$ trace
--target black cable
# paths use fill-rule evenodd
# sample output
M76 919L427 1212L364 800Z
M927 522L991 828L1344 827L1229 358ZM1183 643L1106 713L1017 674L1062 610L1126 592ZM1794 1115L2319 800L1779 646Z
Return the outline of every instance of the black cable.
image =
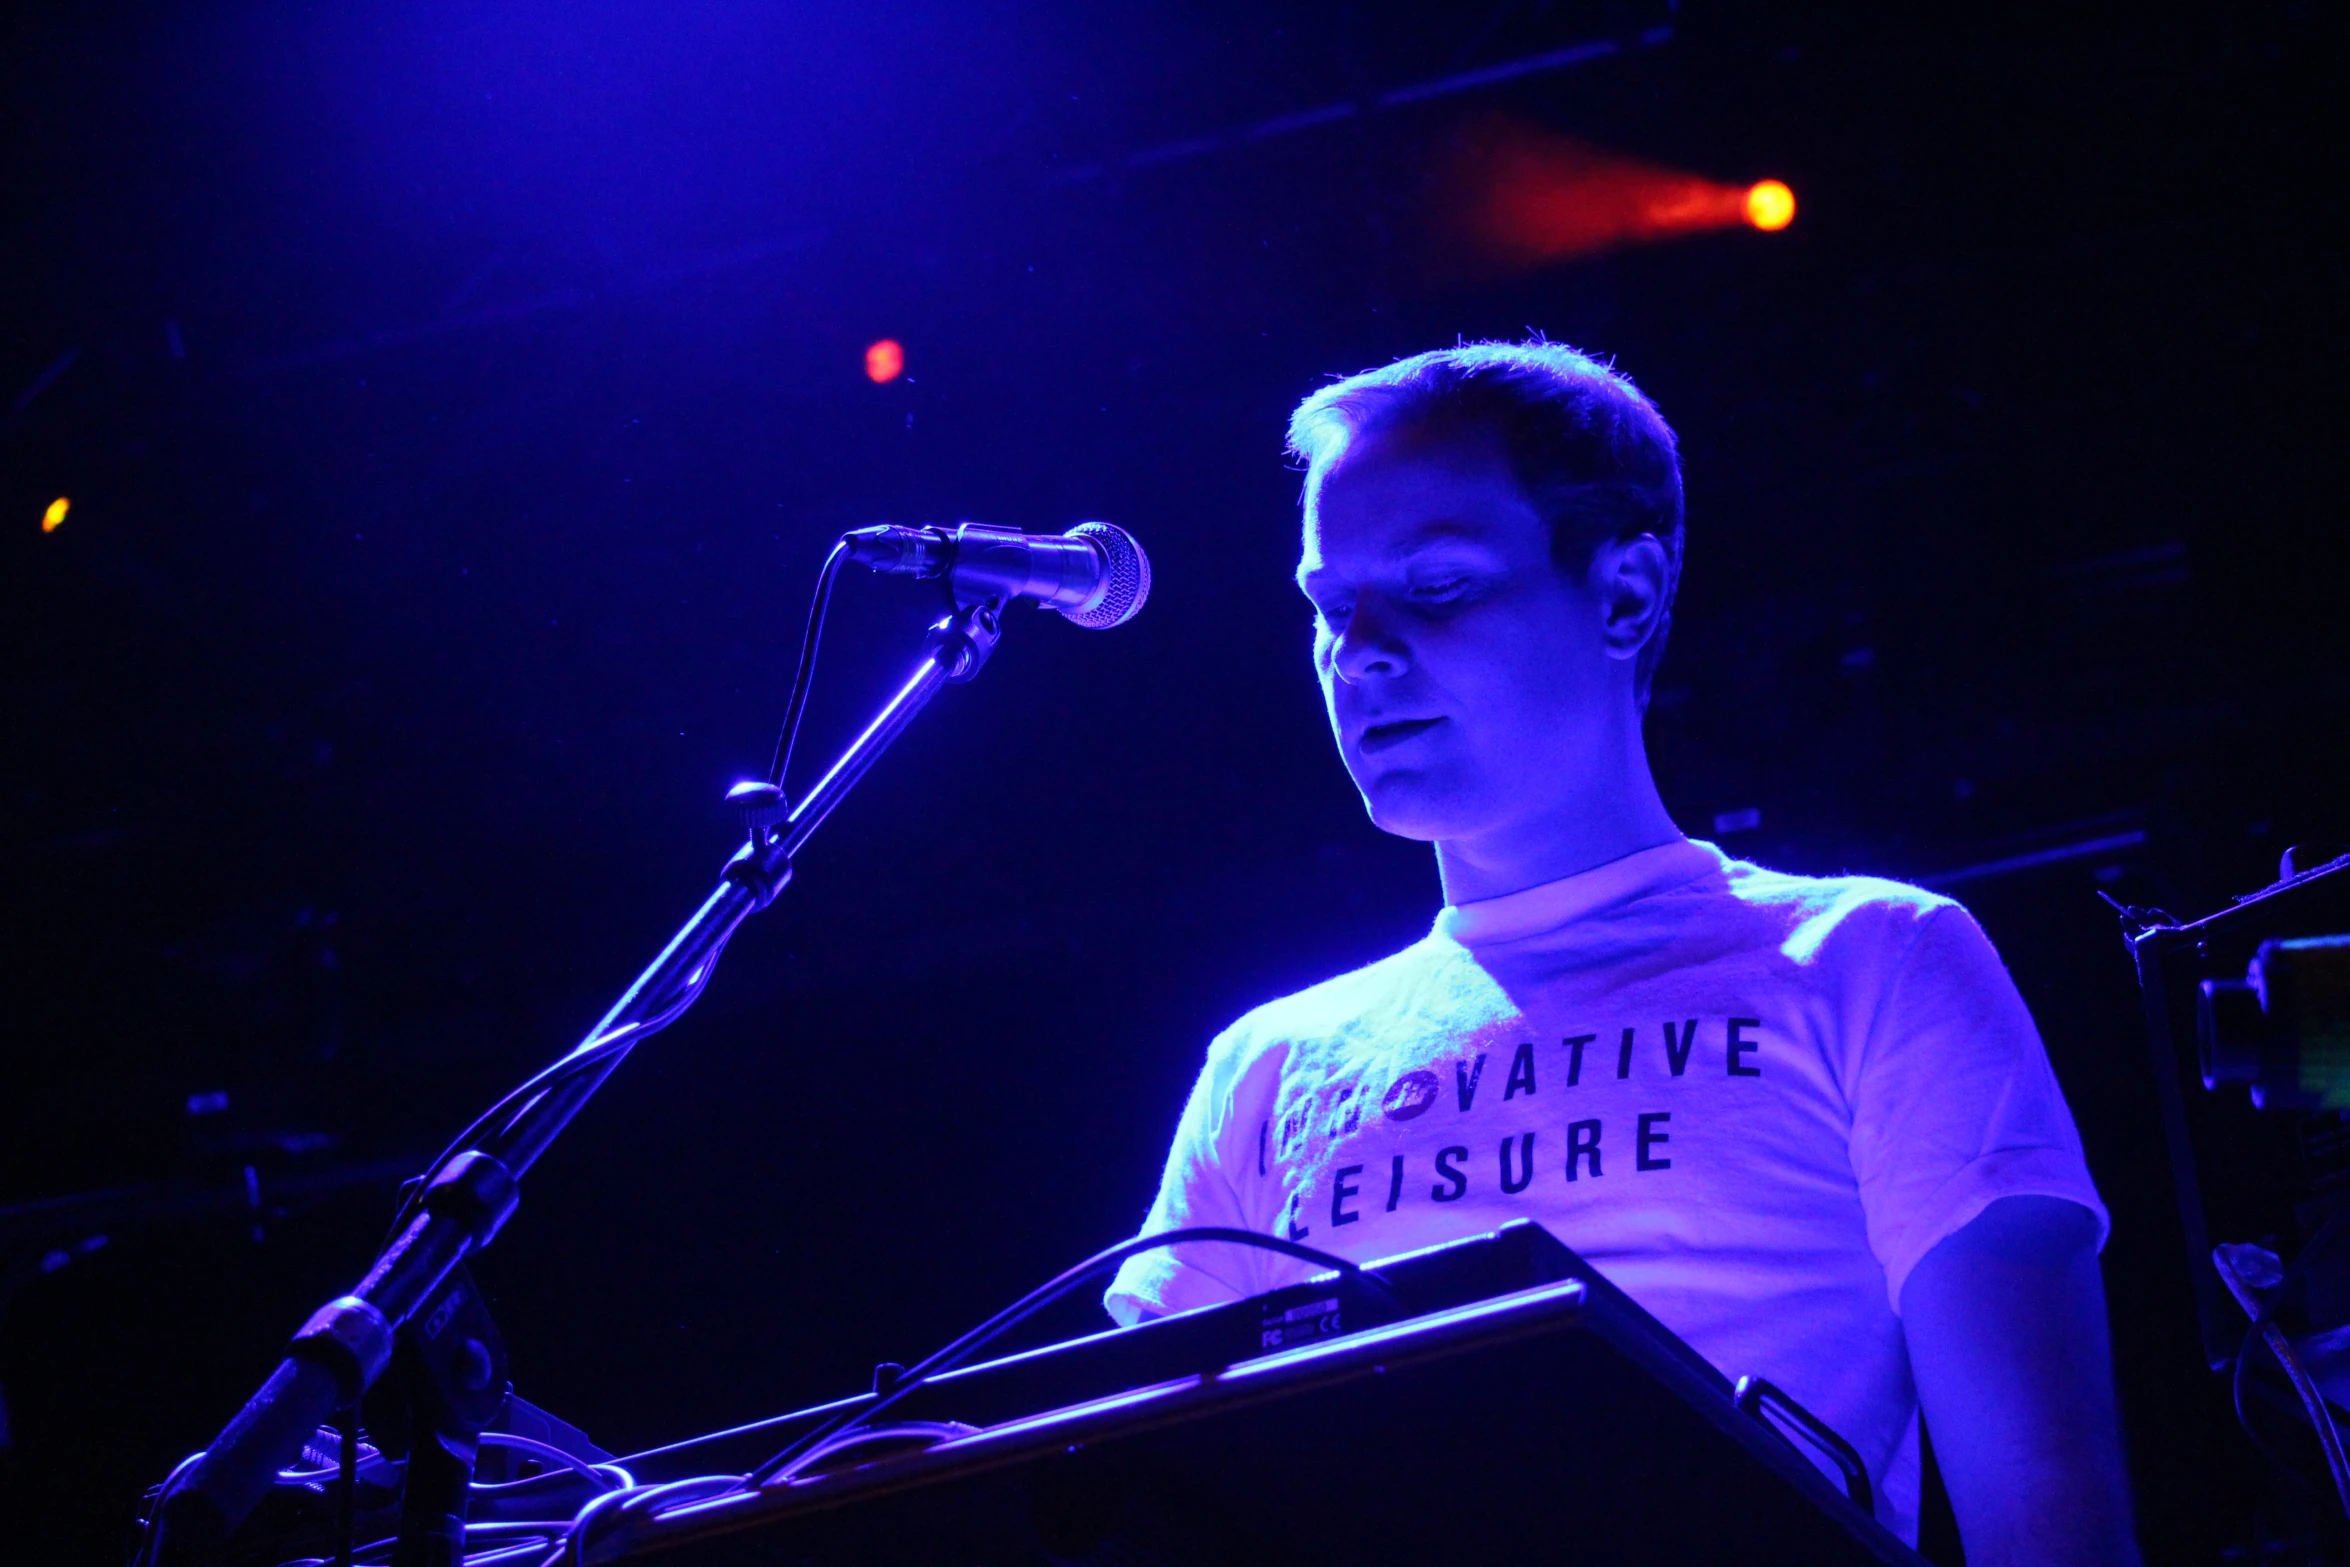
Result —
M815 1427L743 1477L743 1489L753 1489L843 1431L866 1424L935 1375L952 1368L969 1355L1028 1318L1101 1269L1148 1250L1193 1241L1218 1241L1270 1250L1326 1267L1369 1289L1400 1310L1402 1304L1391 1287L1350 1260L1282 1238L1229 1227L1201 1225L1131 1239L1099 1252L1059 1275L908 1370L870 1406L845 1412Z
M514 1126L538 1102L577 1077L625 1055L639 1039L659 1030L687 1010L706 986L724 949L722 941L688 978L688 983L668 997L654 998L650 1015L625 1019L610 1032L586 1042L525 1080L467 1125L404 1190L385 1240L388 1247L414 1220L434 1179L462 1152L477 1145L487 1131ZM840 570L850 557L846 538L835 542L821 569L768 779L781 790L806 710L830 601ZM343 1482L338 1557L341 1567L349 1567L353 1556L355 1417L341 1429ZM151 1524L140 1545L140 1560L151 1550L155 1532Z
M640 1039L663 1028L690 1007L705 988L725 947L722 943L711 950L686 987L656 1004L656 1009L649 1017L628 1019L610 1033L585 1043L533 1075L468 1124L405 1190L386 1239L387 1246L414 1219L434 1178L460 1153L476 1145L486 1130L514 1124L540 1099L572 1079L618 1056L625 1055Z
M1349 1259L1277 1237L1229 1227L1201 1225L1122 1241L1073 1266L903 1373L889 1391L862 1409L848 1410L819 1425L737 1480L715 1482L727 1490L750 1491L832 1437L867 1423L920 1386L1061 1297L1093 1273L1145 1251L1193 1241L1218 1241L1270 1250L1333 1269L1384 1299L1400 1313L1407 1309L1390 1285ZM683 1488L710 1485L717 1477L705 1478L606 1494L592 1500L573 1520L563 1539L540 1560L543 1567L567 1560L584 1560L588 1531L607 1522L617 1522Z
M1194 1241L1216 1241L1270 1250L1329 1268L1374 1293L1402 1315L1410 1313L1391 1285L1350 1260L1297 1242L1231 1227L1200 1225L1122 1241L1073 1266L906 1371L888 1391L863 1408L844 1411L801 1436L778 1453L741 1477L710 1476L609 1492L589 1500L538 1562L537 1567L584 1561L592 1533L675 1498L700 1500L719 1495L750 1491L831 1438L870 1421L916 1389L1059 1298L1090 1275L1141 1252Z
M490 1127L518 1119L535 1100L616 1053L624 1053L637 1039L663 1026L698 998L702 986L697 984L649 1020L642 1020L606 1041L577 1049L545 1068L507 1094L465 1128L425 1169L397 1207L386 1244L411 1223L431 1182L456 1154L471 1148ZM846 539L836 542L820 570L785 715L770 768L769 783L782 787L805 713L831 598L841 569L850 557ZM716 952L701 970L704 983L715 966Z
M2321 1485L2309 1478L2299 1463L2287 1457L2260 1434L2245 1405L2246 1364L2256 1344L2266 1347L2259 1326L2248 1329L2235 1360L2231 1375L2231 1394L2234 1412L2240 1427L2258 1452L2290 1480L2314 1497L2323 1498L2331 1494L2331 1485ZM2274 1396L2272 1391L2264 1387L2264 1396Z
M484 1132L495 1126L512 1124L538 1099L586 1071L633 1047L636 1039L651 1030L646 1024L631 1023L624 1031L581 1046L531 1076L476 1118L430 1162L404 1193L387 1235L387 1245L413 1221L434 1178L460 1153L477 1145Z
M2320 1397L2313 1403L2266 1334L2295 1284L2299 1283L2313 1258L2342 1233L2343 1212L2337 1211L2313 1233L2252 1315L2231 1371L2231 1398L2238 1425L2259 1452L2294 1481L2320 1497L2330 1494L2350 1516L2350 1479L2336 1466L2335 1455L2318 1423L2321 1419L2334 1428L2336 1445L2341 1440L2330 1402ZM2277 1451L2256 1429L2245 1407L2244 1396L2247 1362L2256 1343L2269 1350L2303 1406L2303 1413L2327 1463L2329 1484L2321 1487L2309 1479L2296 1464Z
M803 636L803 641L795 676L769 774L768 783L783 790L788 769L809 696L829 604L840 569L849 558L849 545L845 539L836 542L823 564Z

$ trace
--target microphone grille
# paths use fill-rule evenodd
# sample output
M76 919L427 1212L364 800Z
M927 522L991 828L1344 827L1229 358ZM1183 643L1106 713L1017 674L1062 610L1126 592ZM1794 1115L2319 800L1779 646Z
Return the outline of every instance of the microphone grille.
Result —
M1107 567L1104 590L1091 606L1078 611L1063 611L1067 619L1087 629L1107 629L1124 623L1135 616L1146 603L1152 582L1148 559L1137 540L1126 530L1106 522L1087 521L1069 530L1066 536L1086 539L1102 551Z

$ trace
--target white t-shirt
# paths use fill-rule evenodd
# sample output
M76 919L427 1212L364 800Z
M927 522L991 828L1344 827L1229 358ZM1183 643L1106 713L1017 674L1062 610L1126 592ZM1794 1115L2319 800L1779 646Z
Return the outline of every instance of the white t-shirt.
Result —
M1847 1437L1869 1466L1881 1522L1914 1540L1919 1482L1917 1402L1897 1308L1904 1281L1927 1251L2004 1195L2074 1200L2106 1223L2074 1126L2029 1013L1978 924L1953 901L1891 881L1782 875L1679 840L1531 890L1443 909L1428 937L1392 957L1252 1011L1215 1040L1180 1122L1144 1233L1197 1224L1248 1227L1366 1262L1531 1217L1578 1252L1726 1375L1766 1376ZM1120 1322L1251 1295L1310 1276L1311 1266L1261 1250L1190 1244L1128 1260L1104 1300Z

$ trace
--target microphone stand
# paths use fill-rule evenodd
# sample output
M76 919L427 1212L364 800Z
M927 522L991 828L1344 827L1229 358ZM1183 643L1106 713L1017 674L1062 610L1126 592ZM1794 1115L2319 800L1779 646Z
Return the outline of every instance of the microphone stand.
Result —
M929 628L923 655L910 676L788 816L779 789L763 782L737 785L729 798L744 808L750 833L712 893L577 1048L523 1088L521 1102L495 1125L496 1110L475 1129L487 1133L427 1173L389 1241L353 1292L323 1306L296 1334L279 1366L211 1445L166 1482L140 1560L181 1565L214 1559L320 1425L353 1408L399 1354L407 1380L412 1456L395 1565L460 1561L465 1505L479 1435L505 1398L503 1348L460 1264L492 1238L517 1206L517 1184L637 1043L681 1016L704 987L728 939L748 915L769 905L791 878L793 856L945 684L968 682L984 667L1000 636L1002 601L991 599L959 608Z

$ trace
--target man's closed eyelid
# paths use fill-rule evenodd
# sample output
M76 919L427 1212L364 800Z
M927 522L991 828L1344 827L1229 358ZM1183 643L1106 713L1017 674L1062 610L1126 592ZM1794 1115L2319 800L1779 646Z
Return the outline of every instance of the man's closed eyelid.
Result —
M1478 597L1482 590L1482 584L1472 577L1462 576L1412 585L1407 595L1408 601L1414 604L1431 607L1456 605Z

